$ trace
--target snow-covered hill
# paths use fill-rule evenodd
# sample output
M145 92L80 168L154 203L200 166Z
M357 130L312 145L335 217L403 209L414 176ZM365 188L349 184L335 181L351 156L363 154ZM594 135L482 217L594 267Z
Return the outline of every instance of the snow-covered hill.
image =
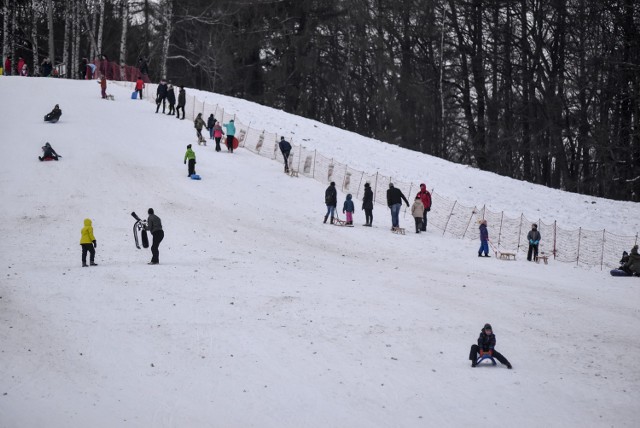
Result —
M102 101L97 83L2 76L0 90L5 107L0 123L3 132L0 183L4 203L0 206L0 378L0 422L7 427L211 427L410 427L497 424L508 426L637 426L640 372L637 366L640 288L636 278L611 279L608 274L554 263L547 265L476 258L477 243L443 238L436 233L395 235L388 232L389 213L376 205L373 228L358 227L364 216L357 211L355 229L322 225L324 185L313 180L291 178L281 173L281 166L241 149L232 155L196 145L198 181L189 180L182 162L186 144L195 142L192 123L155 113L150 103L129 100L129 89L111 85L116 101ZM616 224L638 230L635 205L590 198L545 189L361 139L322 125L252 104L211 94L212 98L265 129L307 136L306 144L364 170L375 170L416 182L425 179L439 192L517 212L536 209L535 194L549 203L558 222L596 228ZM131 210L143 215L151 206L162 219L166 236L160 248L160 266L148 266L149 252L133 247ZM515 366L510 372L503 367L469 368L468 351L485 321L493 324L500 350ZM80 268L80 230L86 217L92 218L98 243L96 268ZM41 163L36 160L46 140L64 157L61 161ZM62 120L55 125L42 123L42 117L56 102L63 108Z

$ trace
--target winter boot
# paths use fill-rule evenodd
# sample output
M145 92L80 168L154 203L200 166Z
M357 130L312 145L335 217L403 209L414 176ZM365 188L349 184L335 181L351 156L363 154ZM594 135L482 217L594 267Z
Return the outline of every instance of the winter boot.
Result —
M330 223L333 224L334 224L334 218L332 215L330 218Z
M83 262L82 267L88 267L88 266L85 262L84 264Z
M323 223L327 224L326 223L328 218L328 215L326 215L325 214Z
M97 264L92 261L91 263L90 261L90 266L97 266Z

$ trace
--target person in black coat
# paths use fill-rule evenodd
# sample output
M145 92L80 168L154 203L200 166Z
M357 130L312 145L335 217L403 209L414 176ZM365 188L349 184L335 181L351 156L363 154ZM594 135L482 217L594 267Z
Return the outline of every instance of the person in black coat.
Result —
M58 121L62 114L62 112L58 104L56 104L51 112L46 115L45 114L44 121L55 123Z
M39 159L40 161L53 160L58 161L58 158L62 156L57 154L48 141L42 148L43 154Z
M498 360L501 364L506 365L508 369L512 369L512 366L506 358L495 349L496 341L495 335L493 334L491 325L487 323L484 326L480 334L476 344L472 345L470 351L469 358L472 362L471 366L475 368L477 364L478 354L482 355L487 353L491 356Z
M213 132L216 121L216 120L213 114L210 114L210 115L207 120L207 130L208 130L210 135L210 139L213 139Z
M49 58L45 58L42 63L41 66L41 70L43 77L47 77L50 76L53 70L52 64Z
M527 239L529 242L529 246L527 258L528 261L532 261L532 254L533 256L533 260L536 261L538 257L538 252L539 242L541 239L541 235L537 228L537 224L533 223L531 231L528 232Z
M366 224L362 225L371 227L373 218L372 212L373 210L373 193L370 187L370 183L365 183L364 195L362 201L362 208L365 212Z
M284 172L289 174L289 170L288 159L292 148L290 143L289 142L285 140L284 136L282 136L280 141L279 143L279 147L283 157L284 161Z
M174 115L175 113L175 108L176 98L174 89L173 85L169 82L167 89L167 100L169 104L169 110L168 115Z
M391 211L392 223L392 228L399 228L399 214L402 203L403 200L408 208L410 204L407 199L400 189L394 187L394 183L390 183L387 192L387 204Z
M327 207L327 212L324 218L324 222L325 224L330 214L330 221L332 225L334 221L334 216L337 205L337 191L335 187L335 182L331 182L329 187L325 190L325 203Z
M176 118L179 119L184 120L185 116L185 112L184 108L186 104L186 96L185 91L183 86L180 86L180 89L178 97L178 102L176 110ZM182 110L182 118L180 118L180 110Z
M159 111L160 105L161 103L163 109L162 113L165 113L166 103L168 88L166 81L162 79L159 84L157 88L157 93L156 102L157 106L156 113L160 112Z

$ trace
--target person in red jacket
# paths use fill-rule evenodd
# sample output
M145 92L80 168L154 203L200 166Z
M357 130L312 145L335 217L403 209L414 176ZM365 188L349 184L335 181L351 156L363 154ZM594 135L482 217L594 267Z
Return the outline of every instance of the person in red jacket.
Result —
M426 231L427 227L427 214L431 208L432 200L430 192L426 188L426 186L423 182L420 186L421 190L417 193L416 197L420 198L424 206L424 210L421 227L421 231Z
M145 86L144 82L141 77L142 76L139 76L136 82L135 89L138 93L139 95L139 99L142 100L142 90Z
M103 76L102 76L100 81L101 93L102 98L105 99L107 98L106 90L107 86L107 82L105 77Z
M17 65L17 69L18 75L22 75L23 66L25 65L25 62L23 58L21 57L19 57Z
M9 76L12 74L12 70L11 68L12 66L11 57L12 56L8 55L7 56L4 63L4 75Z

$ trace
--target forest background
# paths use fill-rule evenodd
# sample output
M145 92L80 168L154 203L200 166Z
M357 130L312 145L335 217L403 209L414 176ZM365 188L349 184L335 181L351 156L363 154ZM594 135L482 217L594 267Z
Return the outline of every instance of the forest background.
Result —
M9 55L14 59L11 72L16 75L17 57L24 57L33 75L39 75L41 61L48 56L66 78L83 78L82 59L94 60L104 56L123 65L147 60L150 80L168 79L173 83L250 100L411 149L507 176L564 190L621 200L640 201L640 3L632 0L238 0L130 0L2 0L2 64Z

